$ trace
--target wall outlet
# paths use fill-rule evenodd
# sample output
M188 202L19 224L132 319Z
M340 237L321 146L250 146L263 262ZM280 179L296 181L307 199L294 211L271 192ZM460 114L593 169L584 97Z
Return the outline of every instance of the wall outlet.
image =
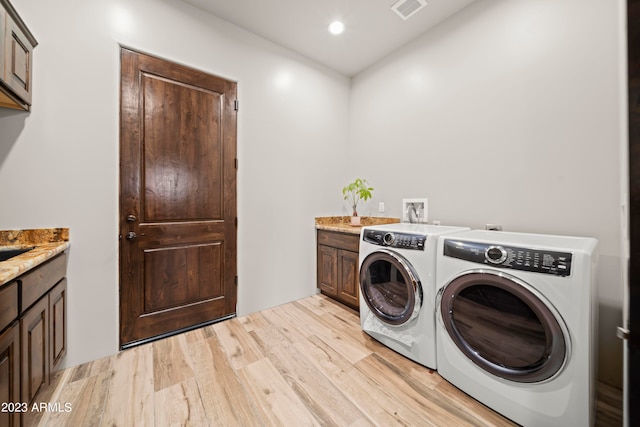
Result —
M379 207L378 209L379 213L384 213L385 209L385 205L384 202L379 202Z
M502 231L503 229L502 225L496 224L486 224L485 228L486 230L495 231Z

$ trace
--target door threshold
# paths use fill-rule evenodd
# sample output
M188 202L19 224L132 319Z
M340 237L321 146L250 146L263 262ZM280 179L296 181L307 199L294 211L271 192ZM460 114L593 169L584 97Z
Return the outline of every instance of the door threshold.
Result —
M219 318L180 329L151 337L127 343L123 345L120 345L120 350L126 350L130 348L145 344L156 341L193 330L197 329L217 323L237 317L235 313Z

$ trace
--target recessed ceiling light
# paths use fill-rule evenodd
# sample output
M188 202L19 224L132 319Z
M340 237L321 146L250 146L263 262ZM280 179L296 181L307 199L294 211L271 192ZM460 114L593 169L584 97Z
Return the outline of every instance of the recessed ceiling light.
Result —
M341 34L344 31L345 27L343 23L339 21L333 21L329 26L329 32L335 35Z

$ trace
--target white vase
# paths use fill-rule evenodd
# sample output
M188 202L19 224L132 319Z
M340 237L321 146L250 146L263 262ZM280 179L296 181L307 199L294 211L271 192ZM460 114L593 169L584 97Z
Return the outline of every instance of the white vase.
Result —
M350 225L353 226L359 226L361 225L361 221L359 216L352 216L351 219Z

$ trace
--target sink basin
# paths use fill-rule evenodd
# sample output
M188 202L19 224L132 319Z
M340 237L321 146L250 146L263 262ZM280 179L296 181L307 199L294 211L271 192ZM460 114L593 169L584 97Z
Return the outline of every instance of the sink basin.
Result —
M35 248L33 247L27 247L29 248L11 249L0 249L0 262L5 261L9 259L27 252Z

